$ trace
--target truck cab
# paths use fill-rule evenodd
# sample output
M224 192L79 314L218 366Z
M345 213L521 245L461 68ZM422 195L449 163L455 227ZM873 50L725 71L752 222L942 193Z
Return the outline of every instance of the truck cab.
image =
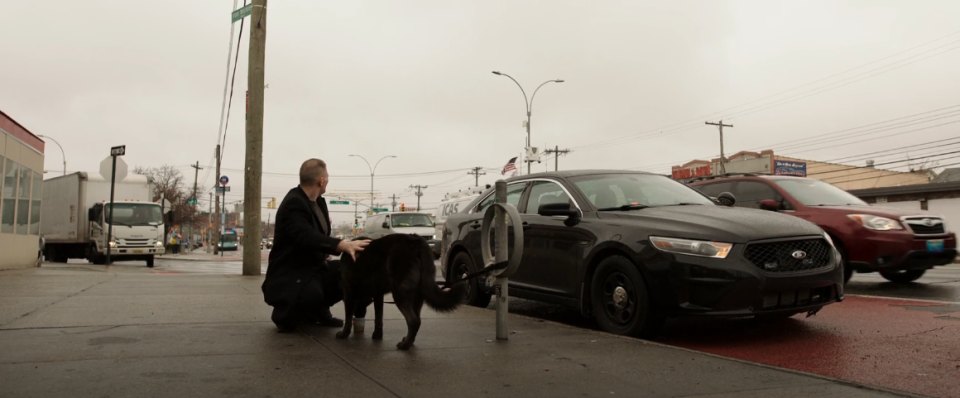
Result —
M154 256L164 254L163 235L164 224L160 205L155 203L137 202L113 202L112 207L107 201L96 204L88 210L89 231L91 239L94 243L87 257L91 262L98 263L106 259L106 246L109 245L112 259L123 260L146 260L148 267L153 267ZM109 242L107 242L108 228L113 225Z

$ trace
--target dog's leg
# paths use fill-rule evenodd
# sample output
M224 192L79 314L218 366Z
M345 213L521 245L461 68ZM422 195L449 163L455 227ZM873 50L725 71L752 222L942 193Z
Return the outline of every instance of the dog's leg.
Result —
M422 307L423 303L422 299L407 297L398 297L395 295L395 302L406 320L407 328L407 335L397 344L397 348L401 350L407 350L412 347L421 324L420 311Z
M374 309L375 315L374 326L374 330L371 338L375 340L382 340L383 334L383 306L384 300L382 294L374 294Z
M354 316L355 306L355 302L350 296L350 292L345 290L342 301L344 305L345 318L344 322L343 329L336 334L336 338L340 339L344 339L350 336L351 332L352 325L352 321Z

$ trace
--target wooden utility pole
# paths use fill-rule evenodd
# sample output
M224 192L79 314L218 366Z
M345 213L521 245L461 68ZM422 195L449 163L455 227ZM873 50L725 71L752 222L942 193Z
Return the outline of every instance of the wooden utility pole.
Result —
M221 146L219 143L216 148L215 156L216 160L216 169L217 181L215 181L215 192L216 190L214 206L215 210L214 217L215 224L214 241L210 243L214 249L214 254L219 253L219 243L221 239L221 232L222 228L221 217L221 207L220 205L221 195L225 196L225 192L221 194L221 186L219 182L219 179L221 175Z
M195 175L192 198L193 202L192 207L196 209L198 202L197 192L198 188L197 184L199 170L204 169L199 166L199 160L193 165L191 167L195 168ZM190 233L189 240L191 245L187 248L192 250L192 246L196 244L194 235L196 234L195 228L196 224L196 212L192 212L192 218L190 224Z
M260 201L262 189L261 185L264 108L265 47L267 20L267 0L253 0L250 21L251 34L249 44L248 79L249 106L246 122L246 147L244 181L244 222L243 275L261 275L261 255L260 251L261 231L261 214Z
M558 146L555 146L555 148L551 150L552 149L548 149L544 152L547 154L554 154L555 158L555 171L558 171L558 160L559 154L566 154L572 151L569 149L559 150Z
M716 123L710 122L705 122L706 125L714 125L719 127L720 145L720 164L721 174L726 174L725 165L724 145L723 132L723 127L735 127L731 124L723 124L722 120L718 120L720 121Z
M429 187L425 185L410 185L410 188L416 189L416 193L415 194L417 197L417 211L420 211L420 198L423 194L421 190Z
M391 197L391 211L396 211L397 200L397 196L396 194L392 194Z
M478 186L478 180L480 175L485 175L487 174L481 170L484 169L480 166L478 166L473 168L466 174L470 175L473 175L475 178L475 186Z

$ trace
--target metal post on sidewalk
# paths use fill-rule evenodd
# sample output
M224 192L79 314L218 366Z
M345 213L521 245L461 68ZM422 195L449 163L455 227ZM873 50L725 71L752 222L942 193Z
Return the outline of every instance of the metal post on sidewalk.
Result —
M496 285L497 297L495 306L496 308L496 338L499 340L508 340L507 315L509 311L508 294L508 282L507 277L501 274L496 277ZM506 212L498 206L495 210L494 218L496 242L495 263L499 264L508 261L508 241L506 219ZM495 203L506 203L506 181L500 180L495 183Z

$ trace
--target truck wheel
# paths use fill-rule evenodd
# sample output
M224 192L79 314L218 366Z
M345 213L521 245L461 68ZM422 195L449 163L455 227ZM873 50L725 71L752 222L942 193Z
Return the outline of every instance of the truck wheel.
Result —
M105 265L106 263L106 257L98 254L95 254L91 260L90 260L93 264L98 265Z
M146 260L146 266L150 268L154 267L154 256L150 255Z
M923 276L926 270L889 270L885 271L880 271L881 276L889 281L899 283L907 283L912 282L918 279Z
M467 286L466 302L471 305L483 308L487 307L491 300L491 293L483 291L480 276L464 282ZM478 271L474 266L469 254L461 251L454 257L448 280L457 280L471 273Z
M655 337L659 332L665 319L655 307L651 300L644 279L635 265L629 260L620 256L612 256L601 261L591 280L591 303L593 315L601 329L614 334L637 336L645 338Z

